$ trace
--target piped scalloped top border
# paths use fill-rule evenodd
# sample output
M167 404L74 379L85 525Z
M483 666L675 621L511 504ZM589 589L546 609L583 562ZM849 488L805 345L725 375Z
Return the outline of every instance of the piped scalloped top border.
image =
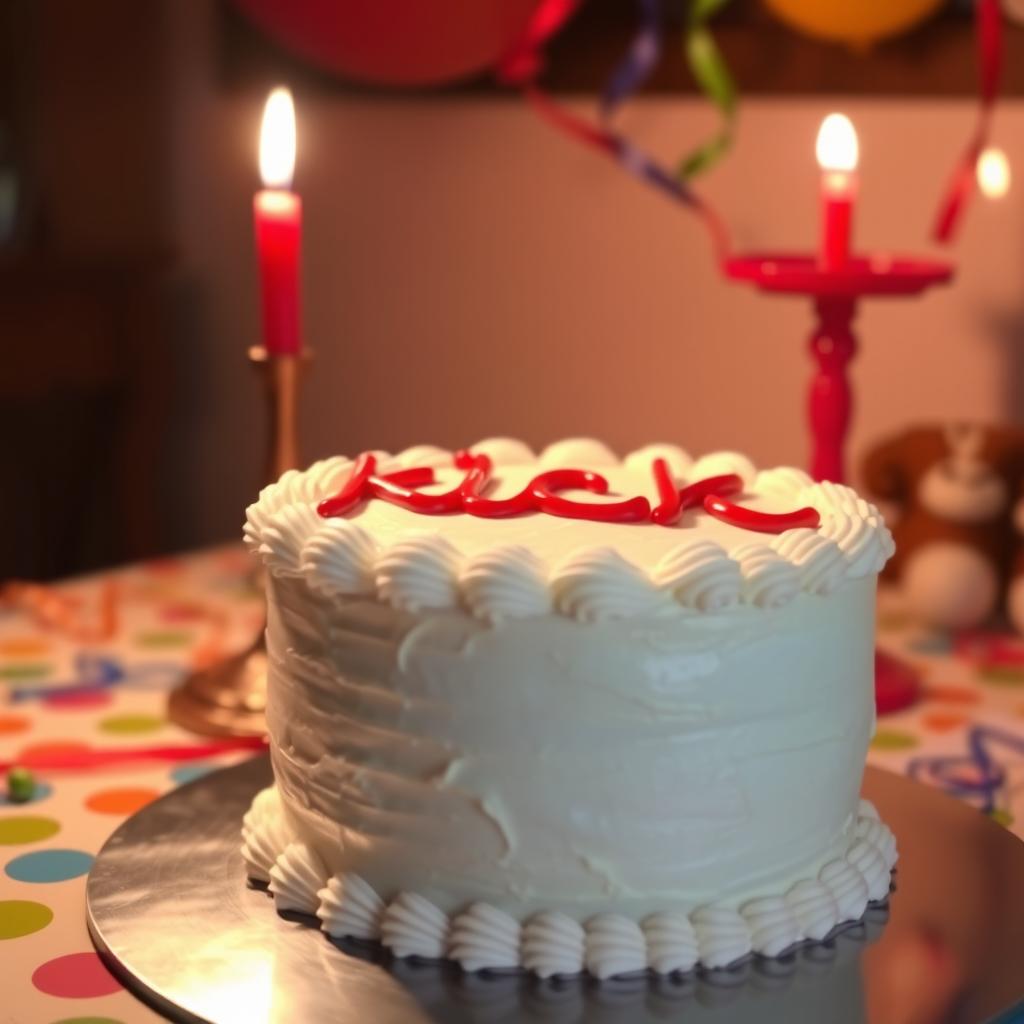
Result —
M818 510L820 526L788 530L769 539L757 535L729 551L709 538L685 537L650 569L633 564L611 546L581 547L549 566L526 547L507 544L467 556L446 538L427 529L381 546L368 530L345 518L324 519L315 511L319 502L336 492L353 471L354 461L341 455L315 463L304 471L288 471L248 508L244 531L246 542L276 575L304 579L312 590L328 598L375 598L407 611L460 608L490 623L558 612L583 621L650 615L676 607L717 613L739 604L778 609L803 591L826 596L846 581L879 572L893 551L892 538L878 509L844 485L813 482L805 472L785 466L758 472L748 458L735 452L715 452L695 460L678 447L661 444L638 449L621 460L601 442L574 438L551 445L538 456L522 442L498 438L478 442L470 451L485 454L497 465L537 465L542 468L623 466L636 471L648 470L655 459L664 459L675 478L684 484L722 474L737 474L748 489ZM415 446L396 455L374 452L381 474L416 466L451 467L454 453L431 446Z

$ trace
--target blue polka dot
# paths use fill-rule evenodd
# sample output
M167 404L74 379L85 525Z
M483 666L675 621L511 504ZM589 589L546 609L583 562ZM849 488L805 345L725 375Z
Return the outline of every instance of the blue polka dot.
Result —
M63 881L81 876L88 872L93 862L93 856L87 853L75 850L59 849L48 849L28 853L15 858L6 865L5 872L9 877L17 881L33 883L50 883Z
M18 801L12 801L8 796L6 792L0 792L0 807L6 807L11 806L18 807L38 802L44 800L52 794L53 790L52 786L47 783L36 780L32 795L28 800Z
M180 785L193 781L216 769L216 765L200 762L183 765L175 769L170 773L173 781Z

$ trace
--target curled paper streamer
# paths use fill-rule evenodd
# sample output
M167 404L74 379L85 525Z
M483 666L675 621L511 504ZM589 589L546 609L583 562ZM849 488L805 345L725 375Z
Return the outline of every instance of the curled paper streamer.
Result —
M641 18L640 26L633 38L626 54L610 77L602 93L601 106L602 121L608 123L622 102L643 85L657 64L661 51L661 17L660 0L638 0Z
M721 119L721 127L709 140L689 154L680 164L677 174L685 180L705 171L727 152L732 142L737 102L737 89L727 65L708 27L710 18L726 4L729 0L693 0L690 13L690 23L684 38L684 54L689 68L705 96L718 108Z
M642 25L626 55L614 71L602 97L600 123L579 116L556 103L536 84L543 67L543 46L577 8L579 0L545 0L537 8L523 35L499 62L497 73L499 81L519 88L537 113L562 132L610 157L634 176L660 189L673 200L694 210L701 218L710 235L718 258L723 260L729 252L729 239L724 224L712 208L681 179L608 124L617 106L646 79L656 62L660 49L660 14L658 0L641 0Z
M975 28L978 47L979 87L979 109L974 131L954 171L940 205L932 233L936 242L948 243L953 239L964 209L975 188L976 166L980 154L987 145L995 100L998 93L1003 61L1002 22L999 0L975 0Z

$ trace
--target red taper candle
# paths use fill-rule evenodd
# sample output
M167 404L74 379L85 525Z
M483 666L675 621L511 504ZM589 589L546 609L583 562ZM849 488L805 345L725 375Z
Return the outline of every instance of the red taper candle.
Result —
M851 242L853 209L857 188L858 143L856 133L850 120L844 114L832 113L824 119L819 130L816 146L817 159L821 168L822 231L819 261L825 270L838 270L847 264Z
M302 350L299 293L299 270L302 211L301 199L291 188L295 161L296 139L294 108L290 92L282 87L271 91L265 107L260 137L259 161L261 177L265 187L254 196L254 223L261 292L264 347L269 355L297 354Z

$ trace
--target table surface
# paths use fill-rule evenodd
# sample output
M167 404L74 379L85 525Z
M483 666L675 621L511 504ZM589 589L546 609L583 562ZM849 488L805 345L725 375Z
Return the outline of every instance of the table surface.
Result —
M212 663L251 640L262 621L262 604L251 577L252 563L240 546L148 563L54 587L57 603L15 596L0 606L0 761L15 760L25 750L160 746L204 743L166 721L166 695L186 671ZM175 786L247 755L236 753L176 764L142 763L82 771L39 774L36 797L28 804L10 805L0 794L0 923L5 983L0 1022L15 1024L131 1024L162 1019L124 990L107 972L91 948L84 916L85 875L106 837L134 810ZM886 601L879 618L879 643L921 668L925 681L923 699L912 709L881 719L869 755L870 762L946 789L1024 838L1024 642L1008 634L939 635L914 626Z

